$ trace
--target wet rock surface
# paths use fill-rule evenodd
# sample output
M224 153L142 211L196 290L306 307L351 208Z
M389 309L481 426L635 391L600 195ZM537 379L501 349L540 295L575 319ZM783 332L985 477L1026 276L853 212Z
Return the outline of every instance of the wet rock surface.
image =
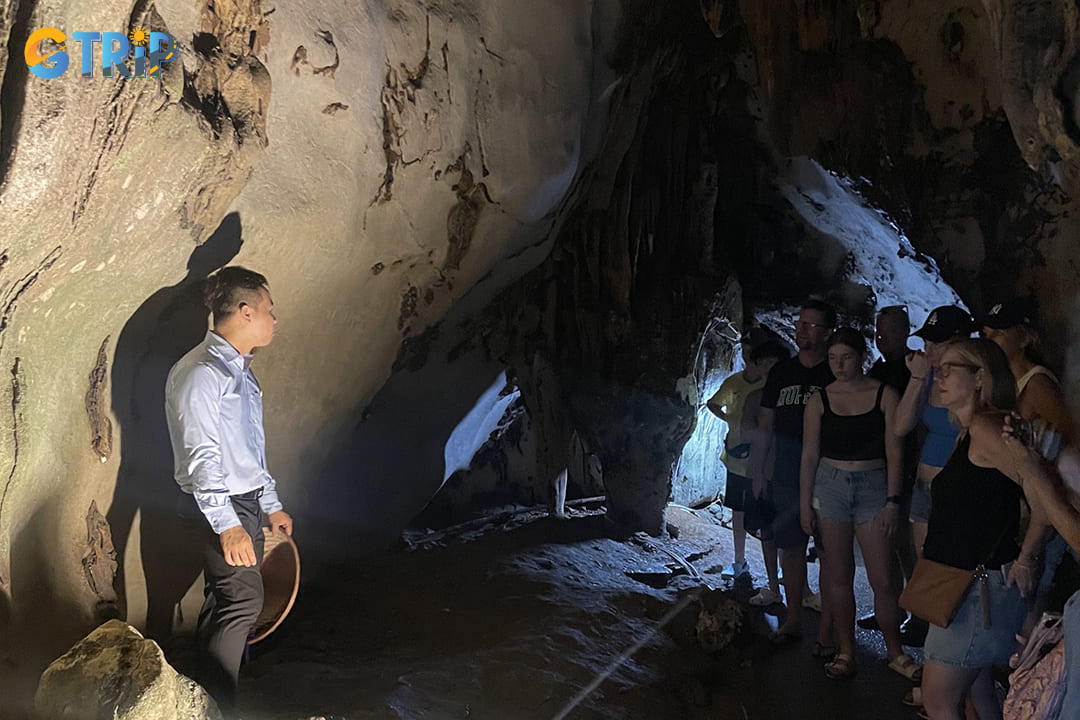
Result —
M241 674L242 716L270 720L322 717L343 720L434 718L550 719L561 716L589 684L605 677L565 718L668 718L733 719L873 717L889 720L912 716L900 700L909 684L886 669L879 636L859 630L859 675L850 683L831 683L808 652L816 633L817 614L806 612L803 643L775 650L764 636L779 618L745 604L752 590L747 578L721 593L720 567L731 560L731 535L711 513L670 506L665 516L679 538L638 535L623 541L610 540L600 510L578 511L567 521L556 521L540 509L495 517L486 527L471 526L461 534L410 534L412 549L344 567L303 587L297 607L281 629L256 650ZM738 602L742 618L740 630L720 632L726 641L702 649L698 629L703 604L716 616L721 603ZM765 579L760 555L751 539L747 553L755 578ZM858 570L857 599L861 611L871 602L864 574ZM811 582L816 587L816 565L811 564Z

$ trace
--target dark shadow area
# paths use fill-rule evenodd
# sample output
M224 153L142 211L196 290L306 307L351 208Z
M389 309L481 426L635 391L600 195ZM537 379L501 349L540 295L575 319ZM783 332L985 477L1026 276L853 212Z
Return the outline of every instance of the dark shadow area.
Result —
M203 279L235 257L242 245L240 216L231 212L207 241L195 249L188 260L188 273L178 284L158 290L135 311L121 332L117 344L111 378L112 407L121 427L121 461L108 518L120 566L115 580L123 618L127 616L126 581L123 562L136 512L140 513L141 560L146 580L147 602L146 635L163 643L171 634L176 605L202 570L200 555L180 540L184 531L176 510L183 496L174 479L173 459L164 407L164 388L171 366L204 338L208 327L208 313L202 301Z
M101 618L92 617L70 597L69 580L57 568L56 545L62 513L60 507L61 499L38 508L13 541L11 551L11 595L7 618L0 617L0 630L4 631L0 647L5 649L11 658L0 658L0 716L6 720L36 720L37 716L33 709L34 695L41 672L93 628Z
M299 512L304 515L302 552L320 565L353 554L362 554L391 546L407 523L419 513L444 483L446 445L455 429L476 405L505 367L472 353L452 358L432 347L426 364L416 370L399 368L361 414L358 421L343 428L326 428L326 435L332 438L327 454L323 448L311 449L312 459L306 464L314 469L296 506L306 505Z
M23 49L31 33L31 23L37 3L32 0L25 0L16 4L17 10L7 38L9 48L13 49L8 56L0 92L0 106L3 110L0 114L0 187L2 187L7 176L15 153L15 140L20 128L30 72L26 64Z

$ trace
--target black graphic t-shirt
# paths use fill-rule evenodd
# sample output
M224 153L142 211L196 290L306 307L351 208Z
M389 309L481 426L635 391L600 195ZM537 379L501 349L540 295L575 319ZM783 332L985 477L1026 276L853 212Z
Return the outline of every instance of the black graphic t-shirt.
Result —
M803 430L803 416L805 406L813 392L833 382L834 378L826 360L810 368L805 367L796 356L788 360L779 362L770 370L762 395L761 408L774 409L774 432L778 437L801 443Z

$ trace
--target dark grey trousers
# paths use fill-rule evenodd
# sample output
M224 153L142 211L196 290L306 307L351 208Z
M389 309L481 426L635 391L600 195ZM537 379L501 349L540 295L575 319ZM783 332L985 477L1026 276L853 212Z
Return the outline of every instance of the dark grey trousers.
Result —
M226 564L219 537L200 514L202 521L199 530L204 561L205 599L198 620L198 638L203 657L201 678L197 678L227 713L234 703L239 671L249 633L263 607L263 585L260 570L264 545L261 510L257 492L245 495L232 497L232 503L243 527L253 539L257 563L256 567L237 567Z

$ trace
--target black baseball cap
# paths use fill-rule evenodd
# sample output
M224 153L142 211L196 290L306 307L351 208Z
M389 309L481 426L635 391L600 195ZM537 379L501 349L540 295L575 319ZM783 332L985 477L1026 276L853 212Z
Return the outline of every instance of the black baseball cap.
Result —
M989 328L1003 330L1022 325L1032 326L1032 317L1027 304L1022 301L1014 299L993 306L983 319L982 325Z
M957 306L951 305L947 306L940 306L932 310L923 326L912 335L927 341L940 343L956 337L968 337L975 329L974 321L969 312Z

